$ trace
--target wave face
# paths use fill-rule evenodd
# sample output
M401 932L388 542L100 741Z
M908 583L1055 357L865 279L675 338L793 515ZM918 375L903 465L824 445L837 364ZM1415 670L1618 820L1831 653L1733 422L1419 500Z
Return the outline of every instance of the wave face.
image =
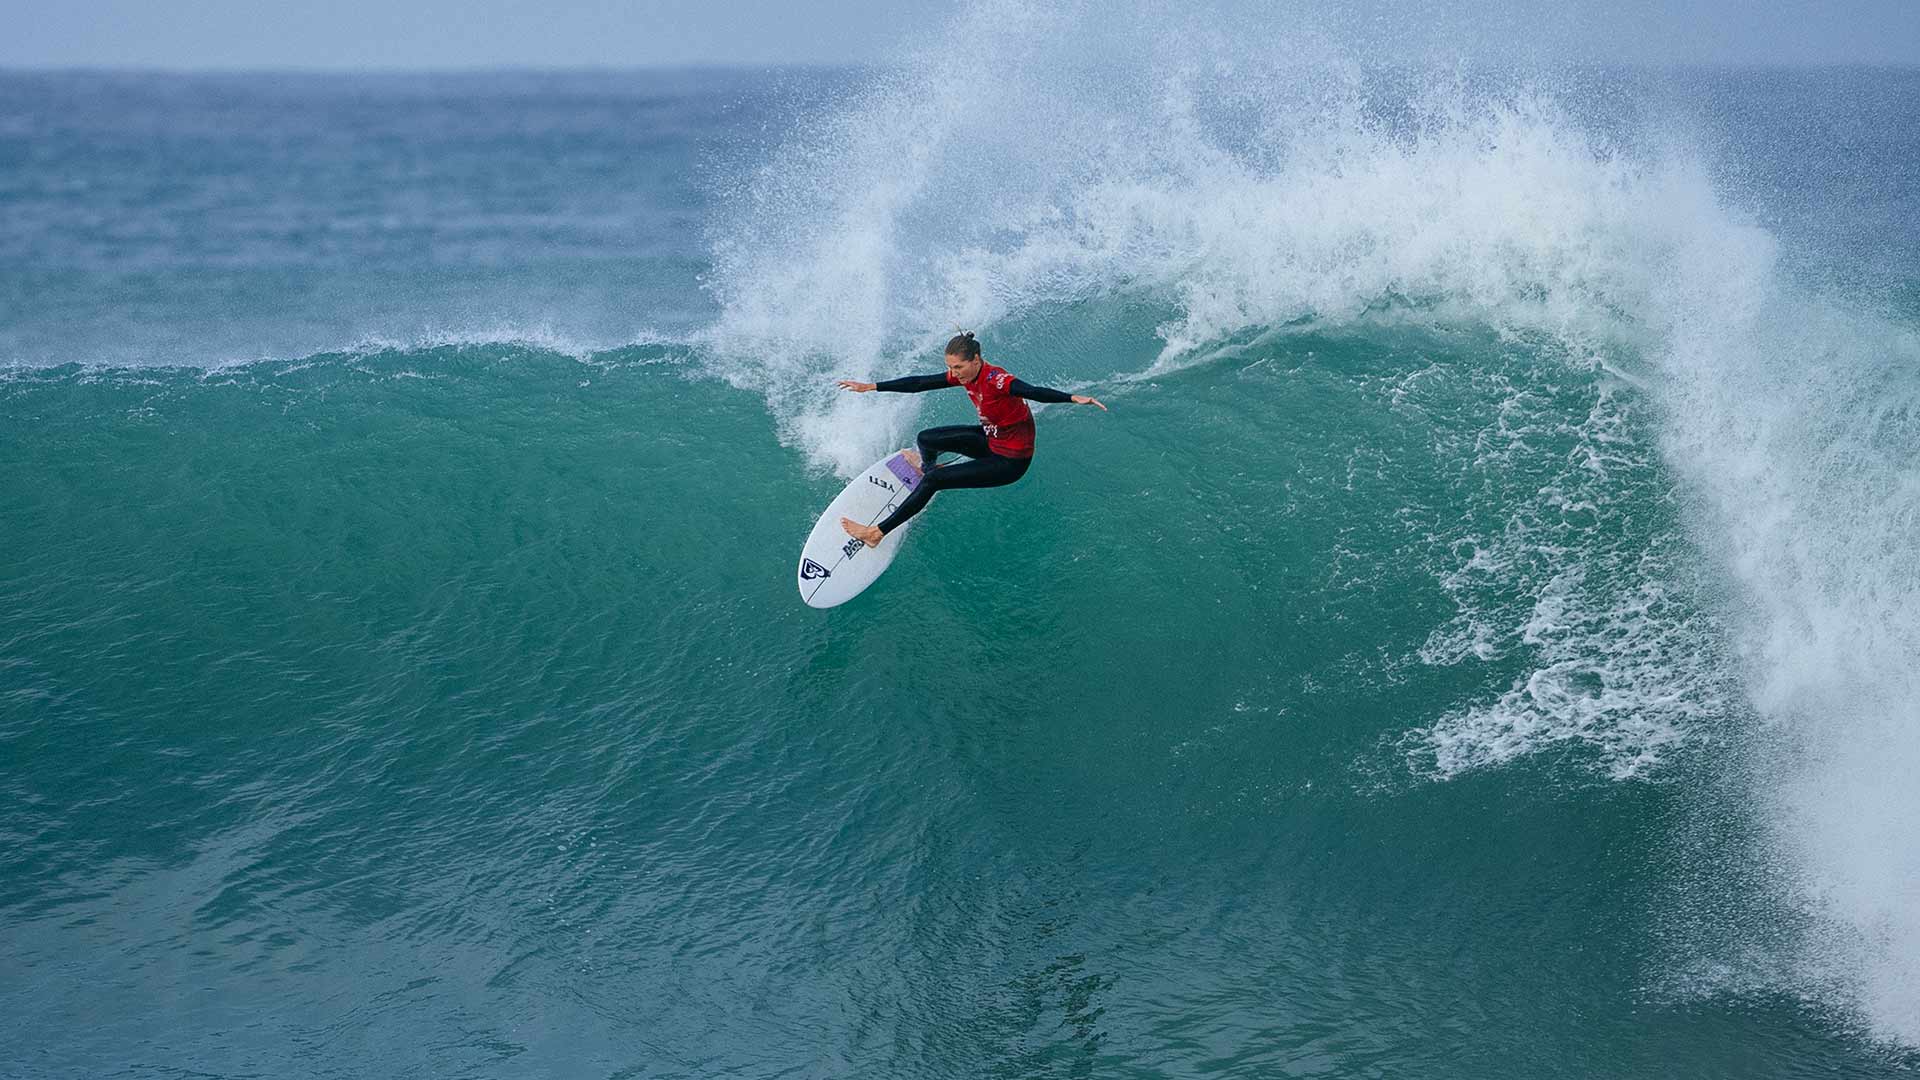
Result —
M0 157L2 268L0 449L0 971L0 1058L55 1076L140 1068L222 1074L1413 1075L1909 1075L1920 1043L1919 799L1920 215L1908 165L1920 140L1920 80L1905 72L1652 72L1379 61L1393 30L1295 8L987 4L966 8L920 53L879 71L371 80L0 77L0 100L49 154ZM1041 406L1035 468L1010 490L943 495L875 590L825 616L795 602L789 560L842 479L926 425L967 419L960 395L843 395L832 380L927 371L956 325L1022 378L1100 393L1113 412ZM229 112L264 134L188 155ZM311 245L299 213L353 225ZM176 179L146 190L121 160Z

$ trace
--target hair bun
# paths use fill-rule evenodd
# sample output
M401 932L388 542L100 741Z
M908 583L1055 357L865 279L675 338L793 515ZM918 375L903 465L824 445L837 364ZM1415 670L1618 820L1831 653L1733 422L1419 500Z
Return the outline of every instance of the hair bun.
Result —
M969 360L978 359L981 354L981 346L972 331L960 330L947 343L945 351L946 355L953 356L957 355Z

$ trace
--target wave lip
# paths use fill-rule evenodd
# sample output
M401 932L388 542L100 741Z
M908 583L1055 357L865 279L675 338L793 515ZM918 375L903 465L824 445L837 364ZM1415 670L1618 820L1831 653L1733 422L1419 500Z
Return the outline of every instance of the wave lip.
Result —
M1114 24L1072 6L1047 13L991 2L969 9L945 35L998 58L993 79L953 79L947 54L921 55L851 91L834 109L806 117L769 163L724 198L712 229L713 270L707 280L721 313L703 337L713 373L765 395L789 439L818 464L848 471L871 459L873 447L841 434L863 414L827 392L832 377L881 377L909 369L958 326L982 330L1117 297L1165 313L1148 373L1159 375L1204 358L1215 344L1305 323L1332 329L1393 316L1544 332L1572 341L1623 340L1644 346L1659 296L1695 226L1734 230L1697 155L1658 144L1640 148L1577 123L1549 91L1511 83L1478 85L1452 71L1390 74L1367 70L1311 30L1287 26L1284 36L1299 46L1280 62L1253 35L1227 42L1203 25ZM1062 377L1107 380L1130 371L1133 355L1096 358ZM890 429L911 419L898 403L867 403ZM1101 42L1099 72L1088 70L1087 38Z

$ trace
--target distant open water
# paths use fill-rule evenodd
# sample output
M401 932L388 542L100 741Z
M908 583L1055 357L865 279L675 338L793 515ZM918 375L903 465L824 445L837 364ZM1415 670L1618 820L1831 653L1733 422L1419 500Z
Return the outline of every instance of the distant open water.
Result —
M1146 25L1082 37L1072 14L954 26L1003 61L992 80L937 79L938 54L879 71L411 77L0 74L0 923L0 1072L10 1076L893 1076L1894 1077L1920 1072L1920 289L1920 72L1384 72ZM838 396L830 380L929 371L956 324L979 329L991 359L1033 382L1098 392L1113 410L1041 408L1036 468L1013 489L941 496L883 581L841 610L803 608L791 580L800 540L846 477L923 425L965 420L962 396Z

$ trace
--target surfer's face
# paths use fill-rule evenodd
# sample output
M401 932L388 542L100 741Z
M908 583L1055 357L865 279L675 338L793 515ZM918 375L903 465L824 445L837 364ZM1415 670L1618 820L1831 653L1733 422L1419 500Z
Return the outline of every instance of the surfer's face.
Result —
M961 383L970 383L978 374L983 362L980 358L965 358L958 354L946 354L945 359L948 370L955 380Z

